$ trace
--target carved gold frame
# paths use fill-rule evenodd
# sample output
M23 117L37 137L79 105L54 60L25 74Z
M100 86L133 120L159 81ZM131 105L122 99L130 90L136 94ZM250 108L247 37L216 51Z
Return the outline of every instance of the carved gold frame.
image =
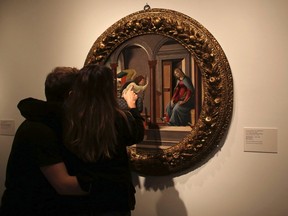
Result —
M204 89L204 99L200 116L195 125L191 128L191 132L177 144L167 149L162 150L152 151L130 147L128 151L130 158L132 169L142 175L156 175L154 176L173 174L197 168L211 158L222 146L229 127L232 115L233 103L233 80L230 67L225 54L218 42L208 30L195 20L183 14L176 11L164 9L152 9L148 8L131 14L119 20L105 31L94 43L89 52L85 61L85 65L93 63L105 63L113 51L123 43L132 38L137 36L149 34L157 34L169 37L175 40L185 47L192 55L195 59L201 71Z

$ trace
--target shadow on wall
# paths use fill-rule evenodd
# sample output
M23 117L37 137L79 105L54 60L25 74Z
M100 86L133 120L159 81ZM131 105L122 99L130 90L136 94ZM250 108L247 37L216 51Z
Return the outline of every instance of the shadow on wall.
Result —
M187 210L184 204L184 203L179 196L179 192L175 189L174 185L173 176L156 176L158 177L150 176L146 176L144 182L144 187L146 192L150 191L154 191L155 193L160 191L160 197L157 196L157 200L155 200L155 202L151 208L156 208L155 211L157 216L163 216L161 215L170 216L188 216ZM134 174L133 177L134 185L139 187L140 188L139 178L137 174ZM154 197L151 197L150 203L153 202ZM141 200L137 200L137 202L141 202ZM149 208L147 205L145 209ZM136 206L138 205L136 202Z

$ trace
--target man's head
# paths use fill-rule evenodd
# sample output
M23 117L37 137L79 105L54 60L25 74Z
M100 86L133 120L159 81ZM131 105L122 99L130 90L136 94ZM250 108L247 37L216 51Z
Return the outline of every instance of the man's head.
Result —
M47 101L62 102L66 99L78 74L78 70L77 68L67 67L56 67L54 70L47 75L45 83L45 94Z

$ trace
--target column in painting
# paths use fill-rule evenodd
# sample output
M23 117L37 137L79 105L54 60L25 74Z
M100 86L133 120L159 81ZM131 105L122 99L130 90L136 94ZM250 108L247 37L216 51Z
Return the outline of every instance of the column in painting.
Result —
M117 70L118 64L116 63L110 63L110 66L112 70L114 75L114 80L115 92L117 95Z
M157 125L156 122L156 94L155 96L156 88L156 79L155 75L156 71L156 67L157 61L155 60L151 60L149 61L148 61L150 73L150 122L149 127L154 127Z

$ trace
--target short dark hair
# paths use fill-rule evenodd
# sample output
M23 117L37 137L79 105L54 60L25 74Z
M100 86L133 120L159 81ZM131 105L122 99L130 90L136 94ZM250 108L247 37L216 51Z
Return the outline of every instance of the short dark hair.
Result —
M56 67L47 75L45 83L45 94L47 101L63 102L68 96L75 81L79 71L77 68L71 67Z

